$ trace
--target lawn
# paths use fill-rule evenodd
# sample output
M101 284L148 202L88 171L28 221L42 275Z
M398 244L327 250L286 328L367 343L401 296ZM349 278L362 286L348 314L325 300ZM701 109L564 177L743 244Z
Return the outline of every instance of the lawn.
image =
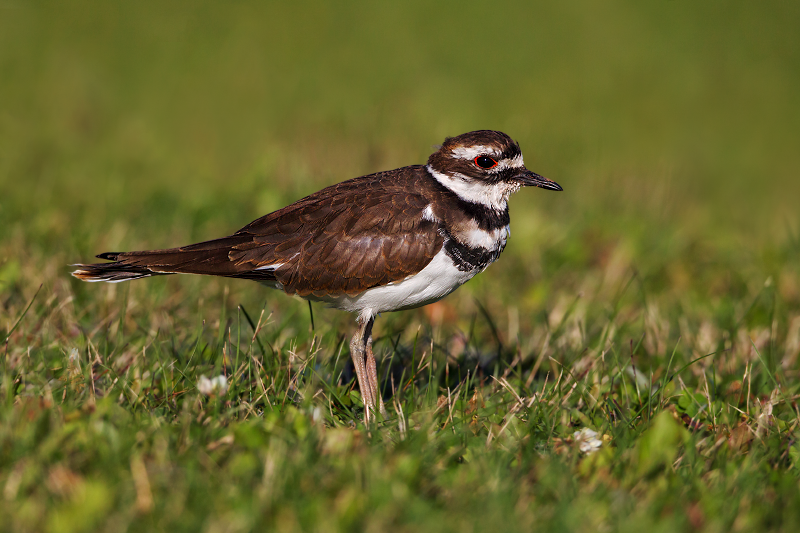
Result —
M800 6L790 2L510 2L482 3L162 2L111 3L8 0L0 6L0 528L18 532L138 531L795 531L800 529L800 116ZM445 137L476 129L502 129L521 143L527 167L560 183L564 193L524 189L511 200L512 235L501 260L446 299L421 309L383 315L375 324L375 348L389 416L367 427L347 348L355 317L239 280L174 276L116 284L86 284L69 277L70 263L87 262L99 252L169 247L219 237L326 185L363 174L422 162Z

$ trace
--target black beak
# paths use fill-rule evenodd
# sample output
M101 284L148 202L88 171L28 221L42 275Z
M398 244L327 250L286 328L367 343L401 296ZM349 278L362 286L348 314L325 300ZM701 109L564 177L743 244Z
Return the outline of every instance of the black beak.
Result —
M526 171L515 178L524 186L534 186L548 190L559 191L563 191L563 188L555 182L549 179L530 171Z

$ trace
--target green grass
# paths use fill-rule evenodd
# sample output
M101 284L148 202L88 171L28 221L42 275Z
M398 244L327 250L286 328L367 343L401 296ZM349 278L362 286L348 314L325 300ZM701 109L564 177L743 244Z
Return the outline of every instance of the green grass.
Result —
M337 6L314 3L106 3L4 2L0 11L0 529L12 531L495 531L795 531L800 524L800 224L800 128L799 9L792 3L698 3L676 0L664 3L353 3ZM523 190L511 201L513 234L500 261L444 301L423 309L384 315L377 321L375 346L391 416L367 428L348 359L354 317L315 305L313 328L307 304L243 281L176 276L117 285L83 284L69 277L69 265L100 252L173 246L220 236L323 186L361 174L423 161L444 136L480 128L502 129L521 142L528 167L561 183L565 193ZM572 435L587 427L604 437L598 452L585 455ZM206 397L196 388L201 377L221 376L231 384L226 394Z

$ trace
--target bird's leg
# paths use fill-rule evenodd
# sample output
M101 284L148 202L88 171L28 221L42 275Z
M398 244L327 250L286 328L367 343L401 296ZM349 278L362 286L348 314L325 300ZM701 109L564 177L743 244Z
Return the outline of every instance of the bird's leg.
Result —
M382 416L386 417L387 413L383 402L378 380L376 362L372 348L372 342L371 327L374 320L371 320L369 326L366 331L366 372L373 394L374 403L373 408L377 407Z
M368 375L366 364L367 340L371 333L372 324L374 319L372 317L363 319L359 317L358 322L359 326L352 339L350 345L351 357L353 361L365 409L365 422L369 422L370 416L370 410L374 410L375 404L375 399L370 381Z

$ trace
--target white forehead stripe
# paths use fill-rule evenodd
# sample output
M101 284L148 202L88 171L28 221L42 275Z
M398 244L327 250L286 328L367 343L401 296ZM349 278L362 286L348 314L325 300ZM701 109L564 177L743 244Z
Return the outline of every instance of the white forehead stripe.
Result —
M512 158L501 161L501 164L506 164L508 168L520 168L524 167L523 156L520 154Z

